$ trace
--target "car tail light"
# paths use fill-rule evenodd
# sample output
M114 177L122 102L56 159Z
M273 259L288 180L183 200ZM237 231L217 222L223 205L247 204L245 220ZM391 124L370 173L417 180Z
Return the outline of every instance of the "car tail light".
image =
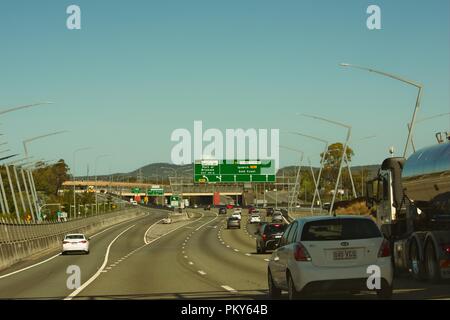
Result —
M448 245L442 245L442 248L445 253L450 254L450 244L446 244Z
M390 244L389 243L386 239L383 239L383 241L381 245L378 253L378 257L387 257L391 256Z
M263 233L262 238L264 241L267 239L267 235L265 234L264 235Z
M87 243L87 241L86 240L82 240L82 241L79 242L81 243Z
M299 243L295 246L294 251L294 257L296 261L311 261L311 258L306 248L300 243Z

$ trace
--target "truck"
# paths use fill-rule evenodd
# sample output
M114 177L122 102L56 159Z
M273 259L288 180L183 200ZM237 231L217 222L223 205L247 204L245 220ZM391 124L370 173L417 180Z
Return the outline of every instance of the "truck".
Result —
M383 234L390 241L394 269L396 274L408 272L416 279L438 283L443 279L450 279L450 133L436 133L437 144L418 150L406 159L402 157L391 157L384 160L375 179L367 181L366 201L374 216Z

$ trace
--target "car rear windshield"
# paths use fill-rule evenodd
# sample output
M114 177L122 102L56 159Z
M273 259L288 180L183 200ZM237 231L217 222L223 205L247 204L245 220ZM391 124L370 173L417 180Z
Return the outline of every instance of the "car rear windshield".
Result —
M268 233L279 233L284 231L285 227L285 225L281 224L272 224L270 225L266 225L265 232Z
M68 235L64 238L69 239L84 239L84 236L82 235Z
M381 233L376 224L372 221L368 219L332 219L328 220L320 220L306 223L302 232L301 241L314 241L347 240L351 240L375 238L381 237Z
M233 216L228 219L230 220L239 220L238 217L233 217Z

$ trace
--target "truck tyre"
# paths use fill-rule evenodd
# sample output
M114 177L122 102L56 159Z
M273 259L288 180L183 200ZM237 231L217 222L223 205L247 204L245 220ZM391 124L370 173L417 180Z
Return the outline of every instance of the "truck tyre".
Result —
M425 251L425 266L427 278L433 283L438 283L441 279L440 269L436 256L434 245L429 241L426 246Z
M409 263L409 267L411 271L411 273L414 279L419 280L425 280L424 276L423 263L420 259L419 248L419 246L416 240L413 240L410 247Z

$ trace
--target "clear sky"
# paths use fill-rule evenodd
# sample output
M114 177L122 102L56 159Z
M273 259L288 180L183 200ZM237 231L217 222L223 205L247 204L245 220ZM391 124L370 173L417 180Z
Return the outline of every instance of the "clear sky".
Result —
M152 162L169 162L173 142L169 141L171 132L178 128L193 129L193 120L202 120L205 128L275 128L284 131L297 130L333 141L344 140L346 130L296 115L302 112L326 117L353 125L354 164L374 164L383 161L391 144L401 154L406 140L406 124L410 120L417 92L415 88L387 78L359 70L339 67L339 62L348 62L391 72L422 83L425 87L419 118L450 111L450 28L449 24L450 0L414 1L410 0L286 1L247 0L197 1L48 0L44 1L2 0L0 4L0 109L51 99L55 104L7 114L0 118L2 138L12 151L22 152L22 140L54 131L67 129L68 133L32 143L29 150L36 159L66 159L71 166L73 149L88 146L93 149L77 154L77 173L85 173L88 162L92 175L96 156L104 153L114 155L100 162L98 173L126 172ZM433 144L435 131L450 130L450 116L418 124L415 139L417 147ZM281 144L303 149L317 165L322 146L306 139L281 134ZM71 4L80 5L82 14L82 30L66 29L66 8ZM367 30L367 8L371 3L381 7L382 30ZM297 154L281 150L281 165L294 164ZM362 141L357 139L372 135L377 137Z

